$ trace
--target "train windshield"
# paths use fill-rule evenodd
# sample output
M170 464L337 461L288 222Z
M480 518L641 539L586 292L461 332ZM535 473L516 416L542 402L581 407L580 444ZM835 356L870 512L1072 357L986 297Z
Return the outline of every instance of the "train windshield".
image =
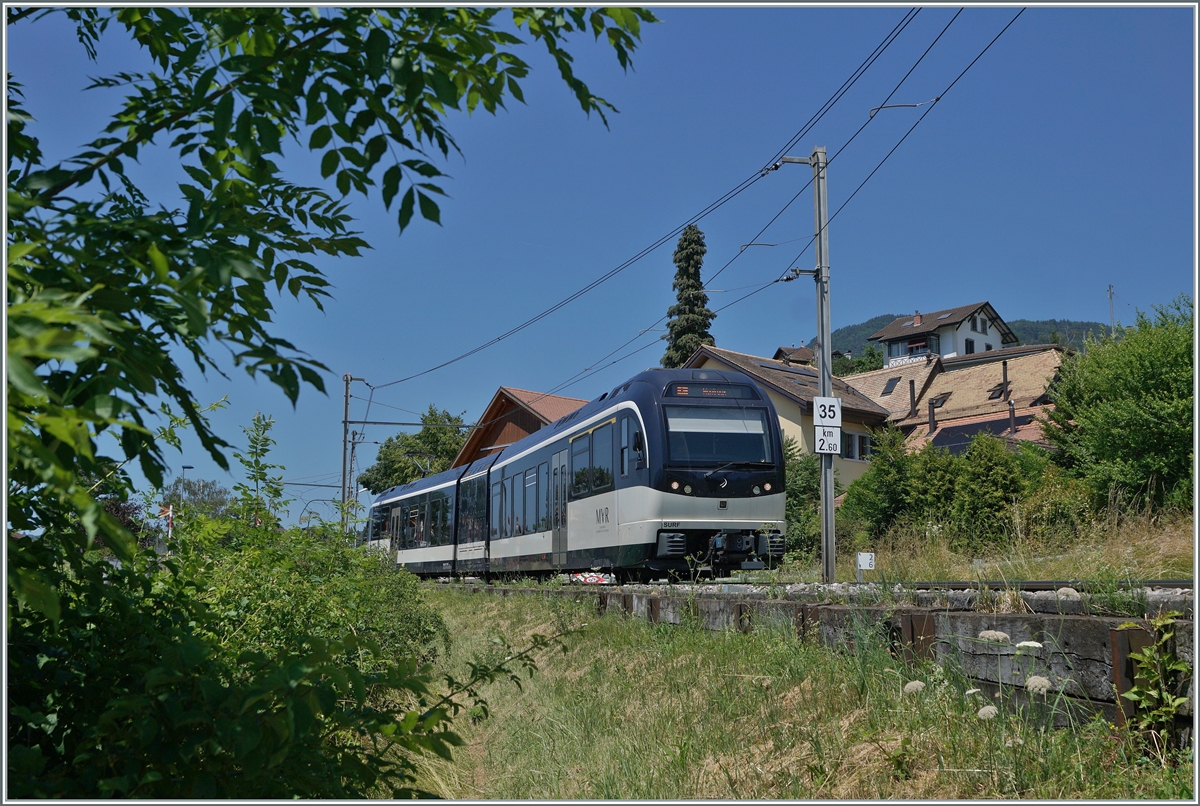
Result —
M707 466L734 463L760 464L773 462L766 409L760 408L734 408L699 406L694 407L666 406L669 462L677 466Z

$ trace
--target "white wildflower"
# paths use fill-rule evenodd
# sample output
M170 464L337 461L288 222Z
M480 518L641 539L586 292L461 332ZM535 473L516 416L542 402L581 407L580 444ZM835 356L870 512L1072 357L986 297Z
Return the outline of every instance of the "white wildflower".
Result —
M982 690L978 688L974 688L966 691L964 695L966 698L972 695L981 693Z
M1035 675L1029 677L1026 682L1026 688L1029 693L1037 695L1044 695L1048 693L1051 687L1051 683L1049 679L1042 676Z
M979 633L978 637L980 640L998 643L1009 643L1010 639L1009 635L1001 631L993 630L984 630Z
M1006 741L1005 744L1007 747L1011 747L1023 745L1024 741L1019 737L1015 737Z
M922 692L925 687L925 683L919 680L914 680L907 683L903 688L903 694L913 694Z
M1040 642L1029 640L1028 640L1017 643L1016 646L1019 649L1023 648L1032 649L1040 649L1044 646Z
M977 713L977 717L982 720L991 720L997 715L998 709L992 705L987 705L980 708Z

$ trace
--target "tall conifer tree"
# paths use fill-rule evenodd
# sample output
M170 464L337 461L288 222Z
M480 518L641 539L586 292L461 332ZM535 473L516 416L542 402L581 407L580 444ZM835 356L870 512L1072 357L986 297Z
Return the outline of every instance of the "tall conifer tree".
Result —
M707 307L708 299L701 281L701 269L706 249L703 232L693 224L688 224L682 232L672 259L677 267L673 287L677 293L677 303L668 309L667 334L662 337L668 341L668 347L661 361L662 366L666 368L682 367L700 346L716 344L708 329L716 314Z

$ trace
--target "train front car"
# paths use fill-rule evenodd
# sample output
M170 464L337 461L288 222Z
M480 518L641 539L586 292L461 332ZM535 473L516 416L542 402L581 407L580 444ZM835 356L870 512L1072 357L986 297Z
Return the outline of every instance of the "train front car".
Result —
M776 413L767 395L742 373L708 370L654 370L635 377L642 394L634 395L645 420L646 436L635 448L642 450L645 472L642 483L619 491L619 513L624 542L644 544L643 577L665 572L677 575L762 568L782 558L785 526L785 473L781 433Z

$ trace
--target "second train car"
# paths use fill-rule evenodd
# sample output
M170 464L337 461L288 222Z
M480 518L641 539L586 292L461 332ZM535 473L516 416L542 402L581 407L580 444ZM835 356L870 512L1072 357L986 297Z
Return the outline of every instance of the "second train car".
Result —
M420 575L530 574L592 570L613 572L622 578L645 578L761 568L779 559L783 553L785 470L780 427L769 397L746 375L731 371L649 369L569 414L494 455L381 493L372 504L366 530L368 544L391 551L399 564Z

